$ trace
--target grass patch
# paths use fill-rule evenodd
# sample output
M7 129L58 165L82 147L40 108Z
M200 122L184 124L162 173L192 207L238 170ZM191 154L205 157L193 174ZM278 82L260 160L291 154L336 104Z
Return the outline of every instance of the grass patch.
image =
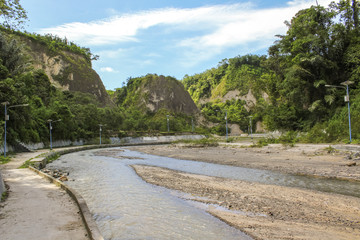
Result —
M12 157L8 157L0 156L0 164L5 164L9 162L10 162L11 158Z
M17 168L21 169L28 168L31 164L31 160L34 158L32 158L26 161L19 167Z
M6 190L4 193L3 191L1 198L1 202L6 200L8 196L8 192Z
M60 154L56 152L54 152L50 154L46 157L46 163L50 163L59 158L60 156ZM34 159L34 158L32 158L28 160L23 163L19 168L20 169L25 168L29 168L27 167L31 166L35 165L35 163L30 161ZM43 157L44 157L49 153L44 153L39 155L35 158Z
M47 157L46 158L46 162L49 163L50 163L58 159L61 155L58 153L56 152L51 154Z
M324 148L325 152L326 150L328 154L339 152L339 150L338 150L333 147L329 145L329 147Z
M272 144L278 143L278 140L272 137L268 138L263 138L258 140L256 144L253 144L249 147L256 148L261 148L265 146L269 146L267 145Z

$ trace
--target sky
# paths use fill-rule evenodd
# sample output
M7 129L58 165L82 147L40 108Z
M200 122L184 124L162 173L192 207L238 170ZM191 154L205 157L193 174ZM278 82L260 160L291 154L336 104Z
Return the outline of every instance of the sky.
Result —
M25 31L43 34L50 33L69 40L82 47L90 48L92 53L101 57L97 60L92 62L93 67L100 76L106 88L110 91L123 86L128 78L144 76L149 73L174 77L180 80L186 75L192 75L203 72L218 65L223 59L250 54L264 55L272 44L278 39L275 35L286 33L287 28L283 21L289 21L300 10L318 4L324 6L328 6L332 0L275 0L271 1L259 0L250 1L240 0L128 0L21 0L20 3L27 12L29 20L25 27Z

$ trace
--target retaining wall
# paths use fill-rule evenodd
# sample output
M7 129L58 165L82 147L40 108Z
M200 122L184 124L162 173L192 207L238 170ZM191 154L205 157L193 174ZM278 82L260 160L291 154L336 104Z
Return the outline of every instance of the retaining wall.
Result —
M123 137L125 138L111 137L110 140L111 144L119 144L132 143L136 144L145 143L167 142L171 142L181 140L196 140L204 138L204 136L202 135L174 135L172 136L163 136L143 137Z
M125 143L113 144L109 144L86 146L82 147L63 150L53 152L40 161L37 167L41 169L41 168L45 167L51 157L55 155L62 155L75 152L94 149L101 148L118 147L125 146L148 145L168 144L175 140L186 139L199 139L204 138L204 136L198 135L191 135L190 138L187 134L182 136L152 137L145 137L137 138L130 144L131 139L128 139L129 142ZM99 230L84 199L77 192L56 179L46 174L35 168L30 166L29 168L56 185L60 187L66 191L73 199L76 203L80 211L81 216L89 236L91 240L104 240L104 239ZM0 176L1 179L1 173Z
M110 143L113 144L137 143L145 143L164 142L175 141L185 139L190 139L194 140L204 138L204 135L176 135L172 136L165 136L143 137L123 137L125 138L111 137L110 139ZM71 146L82 146L88 143L83 140L74 141L66 140L60 140L54 141L52 143L53 148ZM27 149L32 150L42 149L48 146L41 142L42 143L22 143ZM7 145L7 152L13 152L17 150L13 146ZM0 153L4 152L3 146L0 146Z
M50 176L32 167L29 167L31 170L37 173L41 176L47 179L52 183L65 190L69 195L75 202L79 208L81 217L87 231L88 235L91 240L104 240L104 239L99 230L94 219L93 219L90 211L84 199L76 191L65 185L61 182Z
M1 197L3 192L5 192L6 188L5 190L5 185L1 174L1 170L0 172L0 199Z

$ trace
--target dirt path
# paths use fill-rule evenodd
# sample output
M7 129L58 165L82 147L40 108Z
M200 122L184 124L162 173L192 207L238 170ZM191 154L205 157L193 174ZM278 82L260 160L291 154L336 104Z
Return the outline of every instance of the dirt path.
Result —
M180 191L191 195L184 195L184 199L190 199L209 204L207 211L220 219L258 239L332 239L337 240L360 239L360 202L359 198L295 188L270 185L184 173L157 167L137 165L134 168L140 177L149 183ZM191 148L171 145L173 146L134 147L130 149L152 154L213 163L256 168L274 170L289 173L297 173L327 177L335 177L356 180L360 180L360 170L359 161L353 158L349 160L349 153L343 152L328 153L325 149L329 145L303 145L292 148L285 148L280 145L274 145L259 149L234 147ZM352 168L346 165L353 160L357 163Z
M9 196L6 200L0 204L0 224L1 240L15 240L19 239L47 240L52 239L56 240L71 239L77 240L88 239L87 234L78 211L78 209L73 201L66 192L55 186L28 169L17 169L23 162L40 154L48 151L44 150L34 152L17 154L15 158L7 164L1 166L2 170L2 174L6 183L10 187Z

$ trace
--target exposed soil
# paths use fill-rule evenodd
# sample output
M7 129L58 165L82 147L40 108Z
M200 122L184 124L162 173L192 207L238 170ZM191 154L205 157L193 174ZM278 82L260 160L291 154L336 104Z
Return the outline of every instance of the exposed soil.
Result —
M158 167L135 165L134 169L144 180L150 183L190 194L191 197L184 195L185 198L209 204L208 212L257 239L360 239L360 198L288 187L270 185L184 173ZM151 154L221 164L273 170L289 173L293 173L360 180L360 171L359 162L353 158L357 155L337 151L328 153L327 145L301 145L294 148L285 148L280 145L272 145L260 149L235 147L190 148L186 146L149 146L134 147L130 149ZM349 162L355 162L355 166L348 167ZM226 209L219 208L215 206L222 206Z
M352 153L344 151L338 151L328 145L299 144L294 147L288 147L278 144L273 144L260 148L251 148L249 143L241 144L229 144L225 146L214 147L196 148L184 144L156 146L143 146L131 147L130 149L150 154L171 157L179 159L200 161L219 164L277 171L286 173L297 174L312 175L322 177L336 178L360 181L360 153Z

